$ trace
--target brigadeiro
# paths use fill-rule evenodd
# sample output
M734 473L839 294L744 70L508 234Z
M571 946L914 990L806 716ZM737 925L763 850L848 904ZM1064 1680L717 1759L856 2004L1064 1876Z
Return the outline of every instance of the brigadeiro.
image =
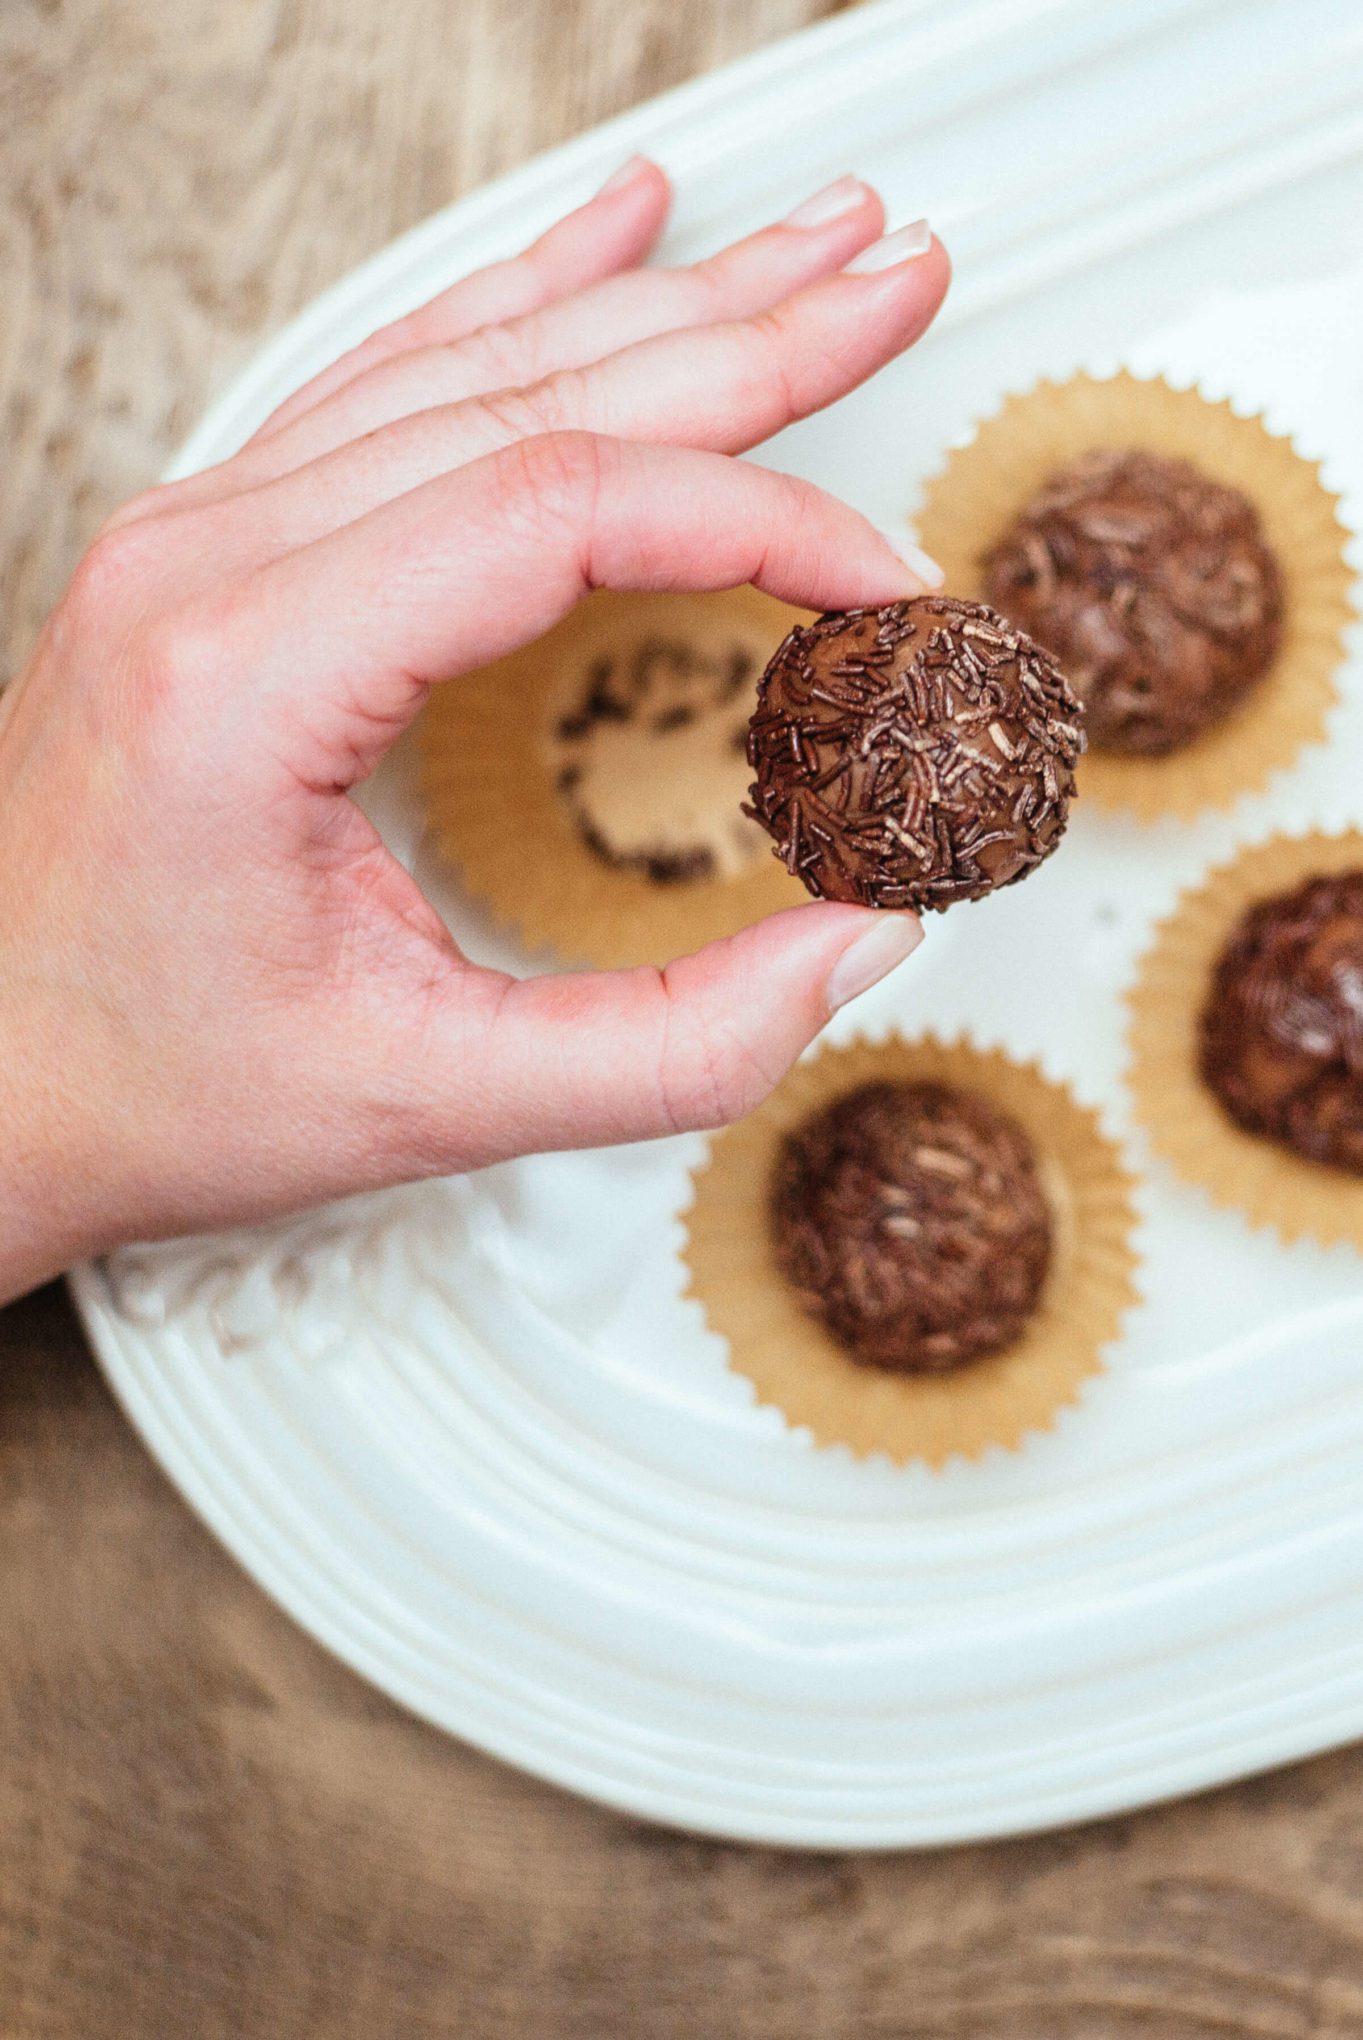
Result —
M1053 474L984 557L984 585L988 599L1053 653L1086 706L1086 730L1095 750L1159 757L1181 749L1230 713L1266 674L1280 646L1283 614L1282 576L1253 504L1239 490L1219 484L1188 461L1139 450L1090 450Z
M764 672L748 737L748 760L756 775L749 811L773 836L779 857L816 897L884 908L944 908L1022 879L1052 852L1065 829L1077 761L1084 747L1080 706L1051 657L991 608L946 596L925 596L880 608L831 613L790 633Z
M1050 1264L1053 1227L1031 1143L1019 1125L988 1100L936 1083L875 1082L842 1095L787 1134L777 1156L770 1205L771 1242L776 1264L804 1307L858 1363L897 1372L942 1373L1002 1350L1015 1341L1037 1305Z
M1310 878L1295 889L1259 902L1246 912L1220 956L1200 1022L1199 1065L1203 1079L1232 1119L1246 1130L1286 1145L1305 1157L1363 1176L1363 873L1363 869Z

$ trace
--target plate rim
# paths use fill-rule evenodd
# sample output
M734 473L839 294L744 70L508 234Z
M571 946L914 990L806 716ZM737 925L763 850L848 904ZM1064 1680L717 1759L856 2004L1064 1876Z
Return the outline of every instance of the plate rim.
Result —
M1198 1755L1140 1771L1127 1798L1115 1797L1110 1784L1056 1790L1030 1814L1013 1809L1004 1828L981 1807L971 1816L958 1805L944 1824L899 1819L891 1832L767 1811L750 1815L690 1801L677 1791L607 1777L544 1746L529 1747L488 1720L471 1727L432 1706L400 1670L369 1655L362 1638L342 1632L321 1597L310 1600L303 1576L293 1577L261 1532L257 1500L238 1494L230 1508L194 1461L187 1410L162 1408L139 1367L133 1345L110 1319L99 1266L87 1264L67 1276L75 1306L113 1394L183 1499L257 1584L330 1653L417 1717L520 1770L630 1816L724 1839L787 1848L823 1847L871 1851L969 1843L1120 1815L1157 1800L1221 1785L1348 1741L1359 1732L1356 1707L1346 1723L1333 1722L1327 1705L1223 1752L1219 1763ZM265 391L364 298L384 291L452 234L492 231L499 219L552 195L557 207L627 148L693 121L755 86L771 92L784 77L941 14L940 0L871 0L871 4L811 26L636 106L546 152L421 222L347 272L261 345L205 414L167 470L167 479L193 471L249 423ZM1017 23L1032 15L1071 11L1069 0L1009 0L1002 6L971 5L968 12ZM1193 0L1193 12L1209 12L1220 0ZM1174 11L1152 0L1152 16Z
M1214 1764L1202 1754L1168 1760L1161 1769L1138 1771L1127 1795L1114 1795L1109 1782L1058 1786L1022 1810L1014 1806L1003 1829L983 1806L969 1816L957 1805L947 1818L893 1821L884 1831L870 1830L861 1814L822 1819L803 1813L737 1813L722 1796L710 1806L677 1789L622 1780L502 1730L491 1716L474 1726L431 1703L401 1670L369 1653L362 1639L341 1631L323 1600L310 1598L302 1570L294 1577L280 1561L269 1539L258 1534L256 1506L236 1490L229 1510L201 1469L189 1484L183 1473L194 1447L159 1407L107 1316L98 1264L84 1264L66 1278L114 1398L189 1508L263 1592L332 1657L413 1716L503 1764L621 1814L685 1833L752 1846L880 1853L911 1849L959 1847L1115 1819L1159 1803L1220 1788L1353 1741L1358 1733L1357 1708L1335 1721L1327 1713L1301 1714L1295 1727L1230 1741Z

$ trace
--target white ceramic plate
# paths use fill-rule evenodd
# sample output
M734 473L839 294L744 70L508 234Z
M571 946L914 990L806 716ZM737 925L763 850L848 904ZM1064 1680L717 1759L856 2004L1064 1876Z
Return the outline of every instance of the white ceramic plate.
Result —
M753 1402L680 1286L677 1216L698 1142L534 1160L358 1203L262 1233L134 1251L74 1276L76 1299L115 1388L154 1452L244 1566L339 1656L424 1716L527 1769L640 1814L737 1837L857 1846L927 1843L1037 1828L1178 1793L1363 1734L1363 1264L1349 1252L1283 1251L1150 1167L1142 1205L1146 1298L1085 1404L1022 1452L933 1475L817 1450ZM840 490L885 523L910 506L918 479L1007 389L1081 365L1165 372L1268 413L1357 505L1363 486L1363 20L1352 0L1094 6L1091 0L900 1L855 12L587 135L437 217L349 278L268 347L185 449L181 471L225 455L270 406L335 352L471 266L510 250L638 147L658 154L680 186L671 253L692 256L854 165L879 182L896 217L931 214L955 253L958 281L942 325L910 359L767 456ZM1273 825L1363 819L1363 673L1353 667L1331 745L1230 817L1146 831L1081 811L1065 849L1033 882L938 923L913 967L856 1011L862 1028L965 1027L1043 1062L1125 1128L1118 997L1152 921L1213 856ZM517 962L424 860L405 756L372 788L372 810L475 954Z

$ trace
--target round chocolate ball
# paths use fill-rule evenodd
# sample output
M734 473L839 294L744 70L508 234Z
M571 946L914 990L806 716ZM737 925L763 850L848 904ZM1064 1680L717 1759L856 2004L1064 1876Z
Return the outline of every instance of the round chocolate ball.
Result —
M1318 877L1285 894L1258 903L1246 913L1219 958L1200 1022L1200 1067L1203 1079L1231 1118L1244 1129L1283 1144L1310 1159L1363 1176L1363 871Z
M1095 749L1149 757L1178 751L1233 710L1270 667L1281 640L1283 599L1280 571L1253 504L1237 490L1217 483L1187 461L1131 450L1096 450L1053 475L983 559L987 598L1056 656L1085 705L1087 734Z
M787 1135L778 1156L771 1190L770 1225L774 1260L804 1307L858 1363L898 1372L941 1373L1002 1350L1015 1341L1038 1303L1051 1257L1052 1222L1031 1143L1018 1124L983 1098L934 1083L877 1082L844 1094Z
M1078 704L1051 658L987 606L931 595L874 609L832 613L791 632L766 668L749 731L748 760L756 774L749 811L772 834L782 859L816 897L886 908L943 908L1026 877L1053 850L1064 831L1082 739Z

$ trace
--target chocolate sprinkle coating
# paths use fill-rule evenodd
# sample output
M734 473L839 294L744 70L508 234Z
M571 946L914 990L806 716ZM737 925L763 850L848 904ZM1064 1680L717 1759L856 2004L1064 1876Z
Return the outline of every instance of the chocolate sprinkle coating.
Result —
M1237 490L1220 485L1186 461L1129 450L1090 452L1051 477L983 561L987 598L1054 653L1086 706L1088 735L1096 749L1155 757L1180 749L1229 713L1267 671L1281 642L1282 578L1253 504Z
M1202 1077L1232 1119L1244 1129L1283 1144L1309 1159L1363 1176L1363 871L1317 878L1286 894L1260 902L1248 911L1218 960L1200 1024L1199 1061Z
M773 1256L805 1308L859 1364L900 1372L942 1373L1005 1348L1016 1340L1038 1303L1051 1258L1052 1222L1030 1141L1018 1125L984 1098L938 1084L878 1082L843 1095L785 1136L774 1171L769 1212Z
M1053 850L1065 829L1077 760L1083 749L1079 706L1052 660L992 610L948 596L927 596L881 608L830 613L790 633L764 672L748 737L748 759L756 774L748 811L770 832L783 862L818 897L884 908L941 909L1022 879Z

